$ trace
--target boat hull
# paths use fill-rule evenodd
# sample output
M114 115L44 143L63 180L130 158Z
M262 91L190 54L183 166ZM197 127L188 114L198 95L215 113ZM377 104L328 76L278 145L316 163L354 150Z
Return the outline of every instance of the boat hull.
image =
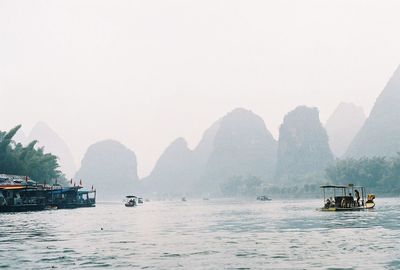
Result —
M85 208L96 207L96 205L92 204L94 205L78 204L64 204L62 205L56 205L55 207L58 209L70 209Z
M46 209L46 206L44 205L17 205L15 206L1 206L0 209L0 213L5 212L26 212L37 211L41 211Z
M369 209L373 209L375 207L375 203L371 202L367 202L366 204L366 208Z
M359 211L367 210L369 209L365 207L361 207L345 208L340 208L333 207L329 208L324 208L316 209L323 212L342 212Z

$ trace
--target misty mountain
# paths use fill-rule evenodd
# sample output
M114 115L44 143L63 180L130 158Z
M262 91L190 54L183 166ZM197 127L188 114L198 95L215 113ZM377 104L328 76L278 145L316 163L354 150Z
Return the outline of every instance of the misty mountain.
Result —
M319 112L317 108L311 108L304 106L300 106L293 111L288 113L285 117L283 123L280 128L280 133L278 151L278 157L276 173L277 178L291 182L298 178L324 170L329 163L333 161L333 156L329 147L328 136L319 119Z
M172 196L190 194L194 192L204 172L207 161L213 150L215 136L220 126L220 121L218 121L205 131L201 140L194 150L189 150L186 140L182 138L178 138L168 146L157 162L154 168L149 176L142 179L141 184L143 191L150 193L157 193L160 195L167 195Z
M346 154L347 157L361 157L365 156L369 157L378 156L395 156L397 152L400 152L400 65L391 78L381 94L377 99L375 104L368 118L360 131L354 139L349 148Z
M68 178L72 177L75 173L76 169L72 154L66 142L54 131L46 124L43 122L38 122L33 128L30 133L24 142L30 142L35 140L39 141L38 142L37 146L44 147L46 152L50 152L58 157L61 170L66 176ZM23 137L18 138L23 140ZM24 136L21 133L20 136Z
M220 129L222 120L220 118L219 120L215 122L212 126L207 129L204 133L201 140L193 152L194 154L194 159L195 161L201 169L202 170L204 170L208 160L214 150L214 144L215 138Z
M183 194L189 191L193 183L193 179L196 175L196 171L193 152L189 149L186 141L182 138L178 138L166 149L157 162L150 175L142 180L141 182L147 192L158 192L164 194Z
M253 176L258 177L264 180L271 180L275 169L276 159L277 143L270 132L266 127L263 119L249 110L241 109L236 109L221 119L219 128L214 140L213 149L207 162L206 167L205 175L203 180L206 185L205 188L213 187L218 188L223 183L234 177L242 176L247 177Z
M350 144L361 128L365 121L366 117L362 107L357 106L352 103L341 103L330 117L326 123L325 127L328 134L329 139L330 147L333 153L336 157L340 157L344 155L348 148Z
M161 194L213 193L218 191L220 184L234 176L256 176L265 180L272 176L275 168L277 143L267 129L263 120L252 112L244 109L236 109L214 123L210 128L206 130L198 146L193 150L189 149L185 140L181 138L173 142L165 151L160 158L151 174L142 181L148 191L157 192Z
M137 162L135 153L117 141L111 140L106 140L94 144L89 147L82 161L81 166L75 177L77 182L81 178L85 186L89 186L94 185L98 193L98 197L101 199L118 199L130 194L134 193L134 189L137 184L138 179L137 170Z

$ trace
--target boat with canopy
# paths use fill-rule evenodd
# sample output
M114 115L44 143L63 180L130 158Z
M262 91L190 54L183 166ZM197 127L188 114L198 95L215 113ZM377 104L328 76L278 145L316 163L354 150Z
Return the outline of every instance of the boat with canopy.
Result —
M376 195L372 194L367 195L365 187L360 186L355 186L351 184L347 185L327 185L321 186L323 193L324 202L324 206L317 210L324 211L359 211L363 210L372 209L376 206L374 201Z

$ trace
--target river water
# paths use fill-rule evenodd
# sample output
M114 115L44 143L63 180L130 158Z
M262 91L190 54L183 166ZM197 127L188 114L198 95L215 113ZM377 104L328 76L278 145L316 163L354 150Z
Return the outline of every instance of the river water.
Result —
M98 203L96 208L69 210L46 211L33 213L0 214L0 268L21 269L78 269L89 268L128 269L400 269L400 198L377 199L377 208L371 211L340 213L319 212L314 210L323 203L319 200L277 201L263 202L240 200L201 200L150 202L136 208L125 208L122 203Z

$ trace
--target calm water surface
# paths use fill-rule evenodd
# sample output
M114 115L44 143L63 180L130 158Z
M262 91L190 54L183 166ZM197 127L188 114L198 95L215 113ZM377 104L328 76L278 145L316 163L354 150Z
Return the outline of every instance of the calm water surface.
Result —
M400 199L377 199L377 209L372 211L345 213L325 213L314 211L322 202L318 200L258 202L240 200L180 201L150 202L136 208L125 208L122 203L99 203L96 208L86 209L49 211L33 213L0 214L0 268L21 269L80 269L84 268L139 269L400 269Z

